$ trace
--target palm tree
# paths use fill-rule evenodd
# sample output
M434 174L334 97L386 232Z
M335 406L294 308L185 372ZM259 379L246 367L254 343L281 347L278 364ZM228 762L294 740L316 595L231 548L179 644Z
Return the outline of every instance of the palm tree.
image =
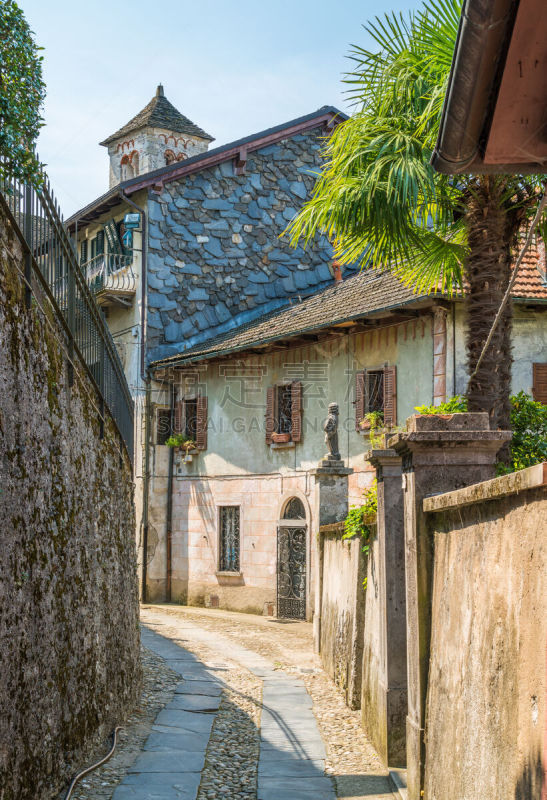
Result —
M408 17L387 14L364 27L378 46L376 53L355 46L351 55L355 67L346 78L357 113L337 127L324 147L326 162L311 198L288 228L292 243L310 240L317 231L325 232L335 242L336 258L343 263L360 262L364 268L388 268L419 291L461 292L465 286L467 313L467 353L469 376L473 372L510 278L514 252L524 221L538 201L539 181L527 176L447 176L436 173L429 164L436 138L457 35L461 0L428 0L418 12ZM498 325L487 352L467 391L469 410L489 412L492 428L510 428L511 328L512 309L509 302Z

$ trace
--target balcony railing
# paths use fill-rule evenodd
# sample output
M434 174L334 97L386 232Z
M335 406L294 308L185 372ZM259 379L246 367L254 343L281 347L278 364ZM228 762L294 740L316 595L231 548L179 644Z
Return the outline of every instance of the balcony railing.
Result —
M81 266L90 288L94 293L100 305L119 305L127 308L131 303L136 289L136 278L132 267L133 259L132 255L106 253L96 256Z

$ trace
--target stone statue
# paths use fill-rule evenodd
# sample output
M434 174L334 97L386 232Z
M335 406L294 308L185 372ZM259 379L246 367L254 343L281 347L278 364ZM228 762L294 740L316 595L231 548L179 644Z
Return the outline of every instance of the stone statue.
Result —
M326 457L331 460L340 460L339 446L338 441L338 426L339 408L337 403L330 403L328 407L328 415L323 425L323 428L325 432L325 440L329 451Z

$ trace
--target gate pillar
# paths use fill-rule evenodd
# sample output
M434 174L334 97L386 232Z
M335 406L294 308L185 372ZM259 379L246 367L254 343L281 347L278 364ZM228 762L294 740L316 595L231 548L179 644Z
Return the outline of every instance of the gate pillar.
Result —
M404 505L408 693L408 709L406 723L408 800L421 800L426 756L425 716L430 649L433 552L433 540L423 508L424 497L462 488L494 477L497 452L512 435L507 431L490 431L488 413L456 413L449 415L417 415L407 419L407 430L392 437L388 444L402 459L402 480Z
M348 476L353 473L353 469L345 467L343 461L331 458L325 458L320 462L318 467L310 472L315 482L313 520L315 528L311 533L311 551L313 580L312 585L313 599L313 619L314 649L316 653L320 653L321 627L321 606L323 575L323 543L321 537L317 535L321 526L343 521L348 514Z

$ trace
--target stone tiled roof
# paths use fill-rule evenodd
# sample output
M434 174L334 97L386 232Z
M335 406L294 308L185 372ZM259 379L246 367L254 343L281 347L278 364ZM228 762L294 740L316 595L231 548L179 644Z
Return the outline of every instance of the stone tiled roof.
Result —
M441 294L417 295L389 272L367 271L336 283L313 296L284 308L273 312L193 346L177 354L154 362L152 366L159 367L193 362L244 350L346 322L356 321L376 312L393 310L405 306L429 303L446 296ZM514 299L547 300L547 281L545 277L545 247L543 243L533 249L525 256L512 292Z
M355 320L377 311L388 310L425 300L423 296L415 295L411 288L405 287L389 272L368 271L336 283L319 293L302 301L268 314L190 348L178 354L155 362L154 366L167 365L180 362L201 360L267 343L341 323ZM431 301L434 296L429 296L426 300Z
M99 144L106 146L112 142L132 132L145 127L155 127L199 137L213 142L213 138L181 113L170 103L164 95L162 86L158 86L156 94L148 104L133 118L125 125Z

